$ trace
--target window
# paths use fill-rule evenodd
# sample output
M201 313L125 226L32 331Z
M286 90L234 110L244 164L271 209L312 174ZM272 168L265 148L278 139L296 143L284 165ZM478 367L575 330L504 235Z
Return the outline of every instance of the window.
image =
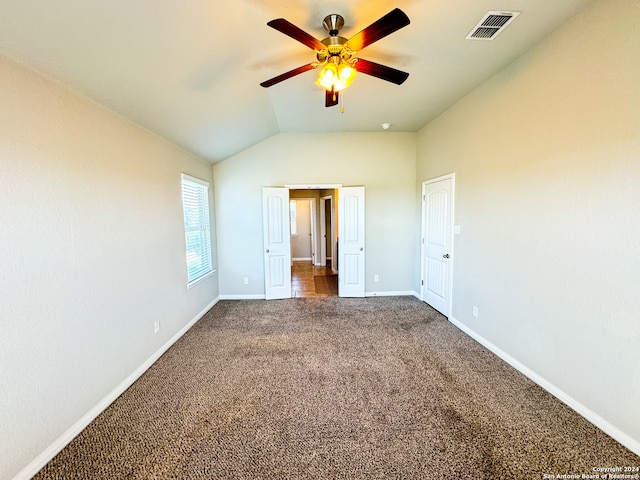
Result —
M209 211L209 183L182 173L182 195L186 248L186 256L188 288L212 273L210 222Z
M291 235L297 235L297 204L295 200L290 200L290 231Z

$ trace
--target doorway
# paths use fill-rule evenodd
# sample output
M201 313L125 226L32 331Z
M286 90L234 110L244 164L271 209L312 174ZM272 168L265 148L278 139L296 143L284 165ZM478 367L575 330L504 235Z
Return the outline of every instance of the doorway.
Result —
M334 260L332 254L335 249L334 242L337 238L335 231L335 221L334 200L337 196L336 189L290 189L290 219L291 241L291 297L297 298L338 296L338 283L337 270L333 265Z
M299 262L306 261L316 266L316 254L317 240L315 232L315 226L316 222L312 221L316 215L315 203L316 199L312 198L290 198L290 222L291 252L292 262Z
M292 298L291 275L292 259L290 217L290 199L298 197L309 198L309 191L318 189L317 200L311 203L316 206L321 196L332 196L332 205L331 216L335 219L330 223L337 228L328 234L336 248L332 250L332 275L337 273L338 287L338 296L343 297L365 297L365 186L344 187L340 185L322 186L304 186L263 187L262 191L265 298L266 300ZM317 258L309 263L311 267L328 266L314 264ZM319 222L319 213L313 217L312 222ZM315 251L319 251L318 245L314 242ZM334 271L333 265L337 266L338 271ZM305 190L302 194L297 189Z

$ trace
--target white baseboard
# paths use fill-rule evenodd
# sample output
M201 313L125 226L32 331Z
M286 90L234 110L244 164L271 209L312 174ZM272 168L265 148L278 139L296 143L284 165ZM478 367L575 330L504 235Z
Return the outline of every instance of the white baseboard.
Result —
M15 480L27 480L31 478L39 471L67 445L84 429L126 390L143 374L178 340L214 306L218 303L221 297L217 297L203 309L187 324L162 346L113 390L66 431L12 479Z
M232 294L230 295L223 295L219 296L220 300L263 300L266 298L265 294L251 294L241 295Z
M414 296L417 294L413 291L377 291L375 292L365 292L365 297L388 296Z
M310 257L301 257L297 258L292 258L292 261L310 261L313 259Z
M458 320L451 316L448 320L465 333L544 389L564 403L602 431L636 454L640 456L640 441L631 437L560 389L538 374L499 348Z

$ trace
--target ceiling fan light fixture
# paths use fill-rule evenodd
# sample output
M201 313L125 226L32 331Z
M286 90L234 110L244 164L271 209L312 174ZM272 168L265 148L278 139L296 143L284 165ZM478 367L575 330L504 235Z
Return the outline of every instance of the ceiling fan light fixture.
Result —
M316 83L327 90L331 90L339 78L338 73L337 66L332 63L326 63L321 69Z
M316 83L326 90L333 91L340 91L349 86L356 76L356 70L348 63L344 62L340 62L337 64L333 62L327 62L321 69Z
M344 82L345 86L349 86L355 78L356 74L356 69L351 66L350 64L346 63L341 63L338 68L339 77L342 82Z

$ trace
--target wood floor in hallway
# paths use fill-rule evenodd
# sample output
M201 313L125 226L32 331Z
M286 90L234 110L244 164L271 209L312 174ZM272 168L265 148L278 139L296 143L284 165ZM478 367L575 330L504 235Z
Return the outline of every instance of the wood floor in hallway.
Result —
M293 298L320 297L336 296L336 294L330 293L317 293L315 285L314 276L332 275L333 273L330 267L322 266L315 266L309 261L294 261L291 271L291 286Z

